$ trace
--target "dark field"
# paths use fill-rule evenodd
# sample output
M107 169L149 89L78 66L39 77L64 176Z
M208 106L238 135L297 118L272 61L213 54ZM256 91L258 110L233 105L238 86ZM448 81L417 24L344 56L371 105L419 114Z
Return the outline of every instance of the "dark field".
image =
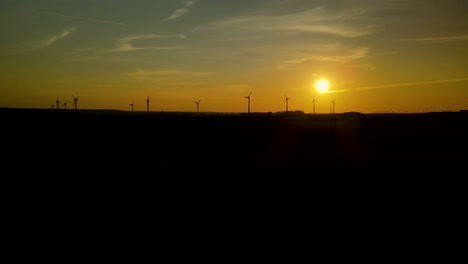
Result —
M184 232L197 232L194 226L201 220L216 226L227 220L244 221L265 214L262 222L280 216L304 224L313 222L356 237L362 228L372 233L375 227L382 236L406 236L412 234L420 239L456 232L462 222L466 196L466 179L468 116L467 112L411 114L340 114L332 115L282 114L196 115L192 113L135 113L116 111L1 109L3 143L2 176L6 204L12 206L11 213L23 228L34 223L31 233L43 229L37 225L67 228L68 224L76 227L74 235L100 233L111 239L122 234L115 231L123 228L144 233L161 221L164 226L176 226ZM216 219L207 222L206 217L215 215ZM261 227L266 223L255 222Z
M290 114L211 114L197 115L193 113L155 113L96 110L0 109L4 139L8 152L3 153L14 161L24 164L23 169L28 169L34 164L38 170L54 172L54 168L61 167L63 175L78 173L113 173L132 167L135 171L142 170L152 174L190 172L194 175L223 175L232 171L252 176L264 171L283 172L285 177L296 177L298 172L302 177L311 177L319 171L332 175L348 176L362 171L376 176L392 172L418 174L440 170L445 173L465 163L467 155L468 112L408 114L366 114L350 113L330 115Z
M311 188L321 182L358 185L375 181L382 185L401 181L422 184L428 181L462 177L466 172L467 152L468 112L458 112L410 114L369 114L349 113L330 115L259 113L249 114L214 114L138 112L95 110L10 109L5 107L1 112L4 147L3 161L5 165L14 167L10 174L62 181L93 181L104 183L129 182L133 183L153 181L163 183L172 183L206 185L218 182L222 186L229 186L238 184L242 186L267 185L305 189Z

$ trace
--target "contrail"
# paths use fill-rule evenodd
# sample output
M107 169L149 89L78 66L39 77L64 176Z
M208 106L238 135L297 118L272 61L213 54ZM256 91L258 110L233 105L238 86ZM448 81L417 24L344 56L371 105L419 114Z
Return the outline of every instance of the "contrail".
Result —
M75 19L89 21L103 23L118 25L127 25L127 24L115 22L109 21L92 19L88 18L79 17L75 16L71 16L54 13L45 12L34 10L34 12L51 15L60 16L62 17Z
M440 80L421 82L407 83L395 84L376 86L366 87L356 88L337 90L333 91L329 91L326 93L334 93L352 91L364 90L381 88L394 87L411 86L428 84L441 83L453 82L464 81L468 80L468 78L460 78L458 79Z

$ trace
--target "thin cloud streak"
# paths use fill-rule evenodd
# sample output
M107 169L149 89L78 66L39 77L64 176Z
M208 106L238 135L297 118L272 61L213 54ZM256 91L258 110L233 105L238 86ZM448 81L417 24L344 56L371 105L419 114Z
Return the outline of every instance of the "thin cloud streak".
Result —
M172 20L180 17L184 14L189 12L190 10L189 8L195 4L195 2L193 1L183 1L184 7L180 8L175 10L172 15L162 20Z
M36 47L32 48L32 50L36 50L45 48L52 45L58 41L58 40L63 39L67 37L73 33L76 29L76 27L72 27L74 28L67 29L63 32L59 34L55 35L52 36L46 39L37 45Z
M339 44L337 45L332 45L335 47L331 50L326 51L324 50L319 50L310 55L305 60L312 60L324 62L333 62L341 64L349 63L349 62L365 57L369 52L369 48L367 47L348 48Z
M211 75L214 73L212 72L194 72L190 71L170 70L140 70L136 71L127 73L123 73L123 75L131 76L132 77L138 79L146 79L164 77L184 76L187 77L198 77Z
M176 87L180 87L197 86L201 84L200 81L202 77L209 76L213 74L213 72L208 72L188 71L169 69L160 69L158 70L139 70L132 72L122 73L122 75L128 76L132 79L149 82L152 83L153 86L162 88L164 87L169 88Z
M181 47L169 46L159 46L139 47L135 47L131 42L140 40L157 39L185 39L185 35L169 35L147 34L142 34L140 35L134 35L118 39L117 38L116 48L109 50L112 52L122 52L142 50L169 50L182 49Z
M468 40L468 35L463 35L459 36L444 37L432 38L424 38L408 39L411 41L430 42L444 42L457 41L461 41Z
M319 62L343 64L347 64L364 57L369 53L370 49L369 47L347 47L339 43L333 43L329 44L321 44L301 46L299 45L288 48L273 46L273 48L258 48L250 50L251 54L262 54L263 59L245 58L247 60L252 61L269 63L275 65L269 70L282 70L289 67L313 61ZM248 57L246 54L244 57Z
M74 16L70 16L61 14L46 12L34 10L34 12L50 15L58 16L68 18L80 20L95 22L102 23L118 25L126 26L127 24L117 22L102 20L100 20L88 18Z
M454 82L467 81L468 79L468 78L460 78L458 79L440 80L421 82L407 83L395 84L376 86L366 87L356 88L337 90L333 91L329 91L326 93L336 93L352 91L356 91L374 89L384 88L395 87L414 86L419 85L430 84L443 83Z

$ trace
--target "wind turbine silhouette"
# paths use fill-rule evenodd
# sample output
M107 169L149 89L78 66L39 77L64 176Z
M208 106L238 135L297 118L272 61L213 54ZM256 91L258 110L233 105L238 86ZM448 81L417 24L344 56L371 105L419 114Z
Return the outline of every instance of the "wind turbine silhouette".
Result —
M199 111L199 104L201 100L201 99L197 101L194 101L194 102L197 106L196 105L197 109L197 114Z
M332 102L331 100L332 106L331 112L334 114L335 112L335 98Z
M76 110L77 110L78 100L78 98L81 96L74 97L73 93L72 96L74 100L73 104L75 109Z
M131 110L133 113L134 105L134 99L133 99L131 104L128 104L131 106Z
M316 101L314 97L313 98L313 102L312 100L313 106L313 114L315 114L315 107Z
M284 101L286 104L286 112L288 112L288 103L289 99L290 99L292 98L288 98L286 94L285 95L285 101Z
M65 111L66 110L67 102L64 102L63 104L64 106Z
M60 101L59 102L58 96L56 100L57 105L57 109L59 109L59 105Z
M146 100L147 108L147 112L149 112L149 107L150 99L149 101L150 96L148 96L148 98Z
M250 96L252 92L250 92L248 96L246 96L244 97L248 99L248 115L250 112Z

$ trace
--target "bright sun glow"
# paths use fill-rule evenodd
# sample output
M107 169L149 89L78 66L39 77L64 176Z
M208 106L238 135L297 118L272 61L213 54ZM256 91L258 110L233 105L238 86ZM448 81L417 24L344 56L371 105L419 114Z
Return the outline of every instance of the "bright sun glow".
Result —
M324 93L328 91L329 87L330 86L328 81L325 79L322 79L318 80L315 84L316 90L321 93Z

